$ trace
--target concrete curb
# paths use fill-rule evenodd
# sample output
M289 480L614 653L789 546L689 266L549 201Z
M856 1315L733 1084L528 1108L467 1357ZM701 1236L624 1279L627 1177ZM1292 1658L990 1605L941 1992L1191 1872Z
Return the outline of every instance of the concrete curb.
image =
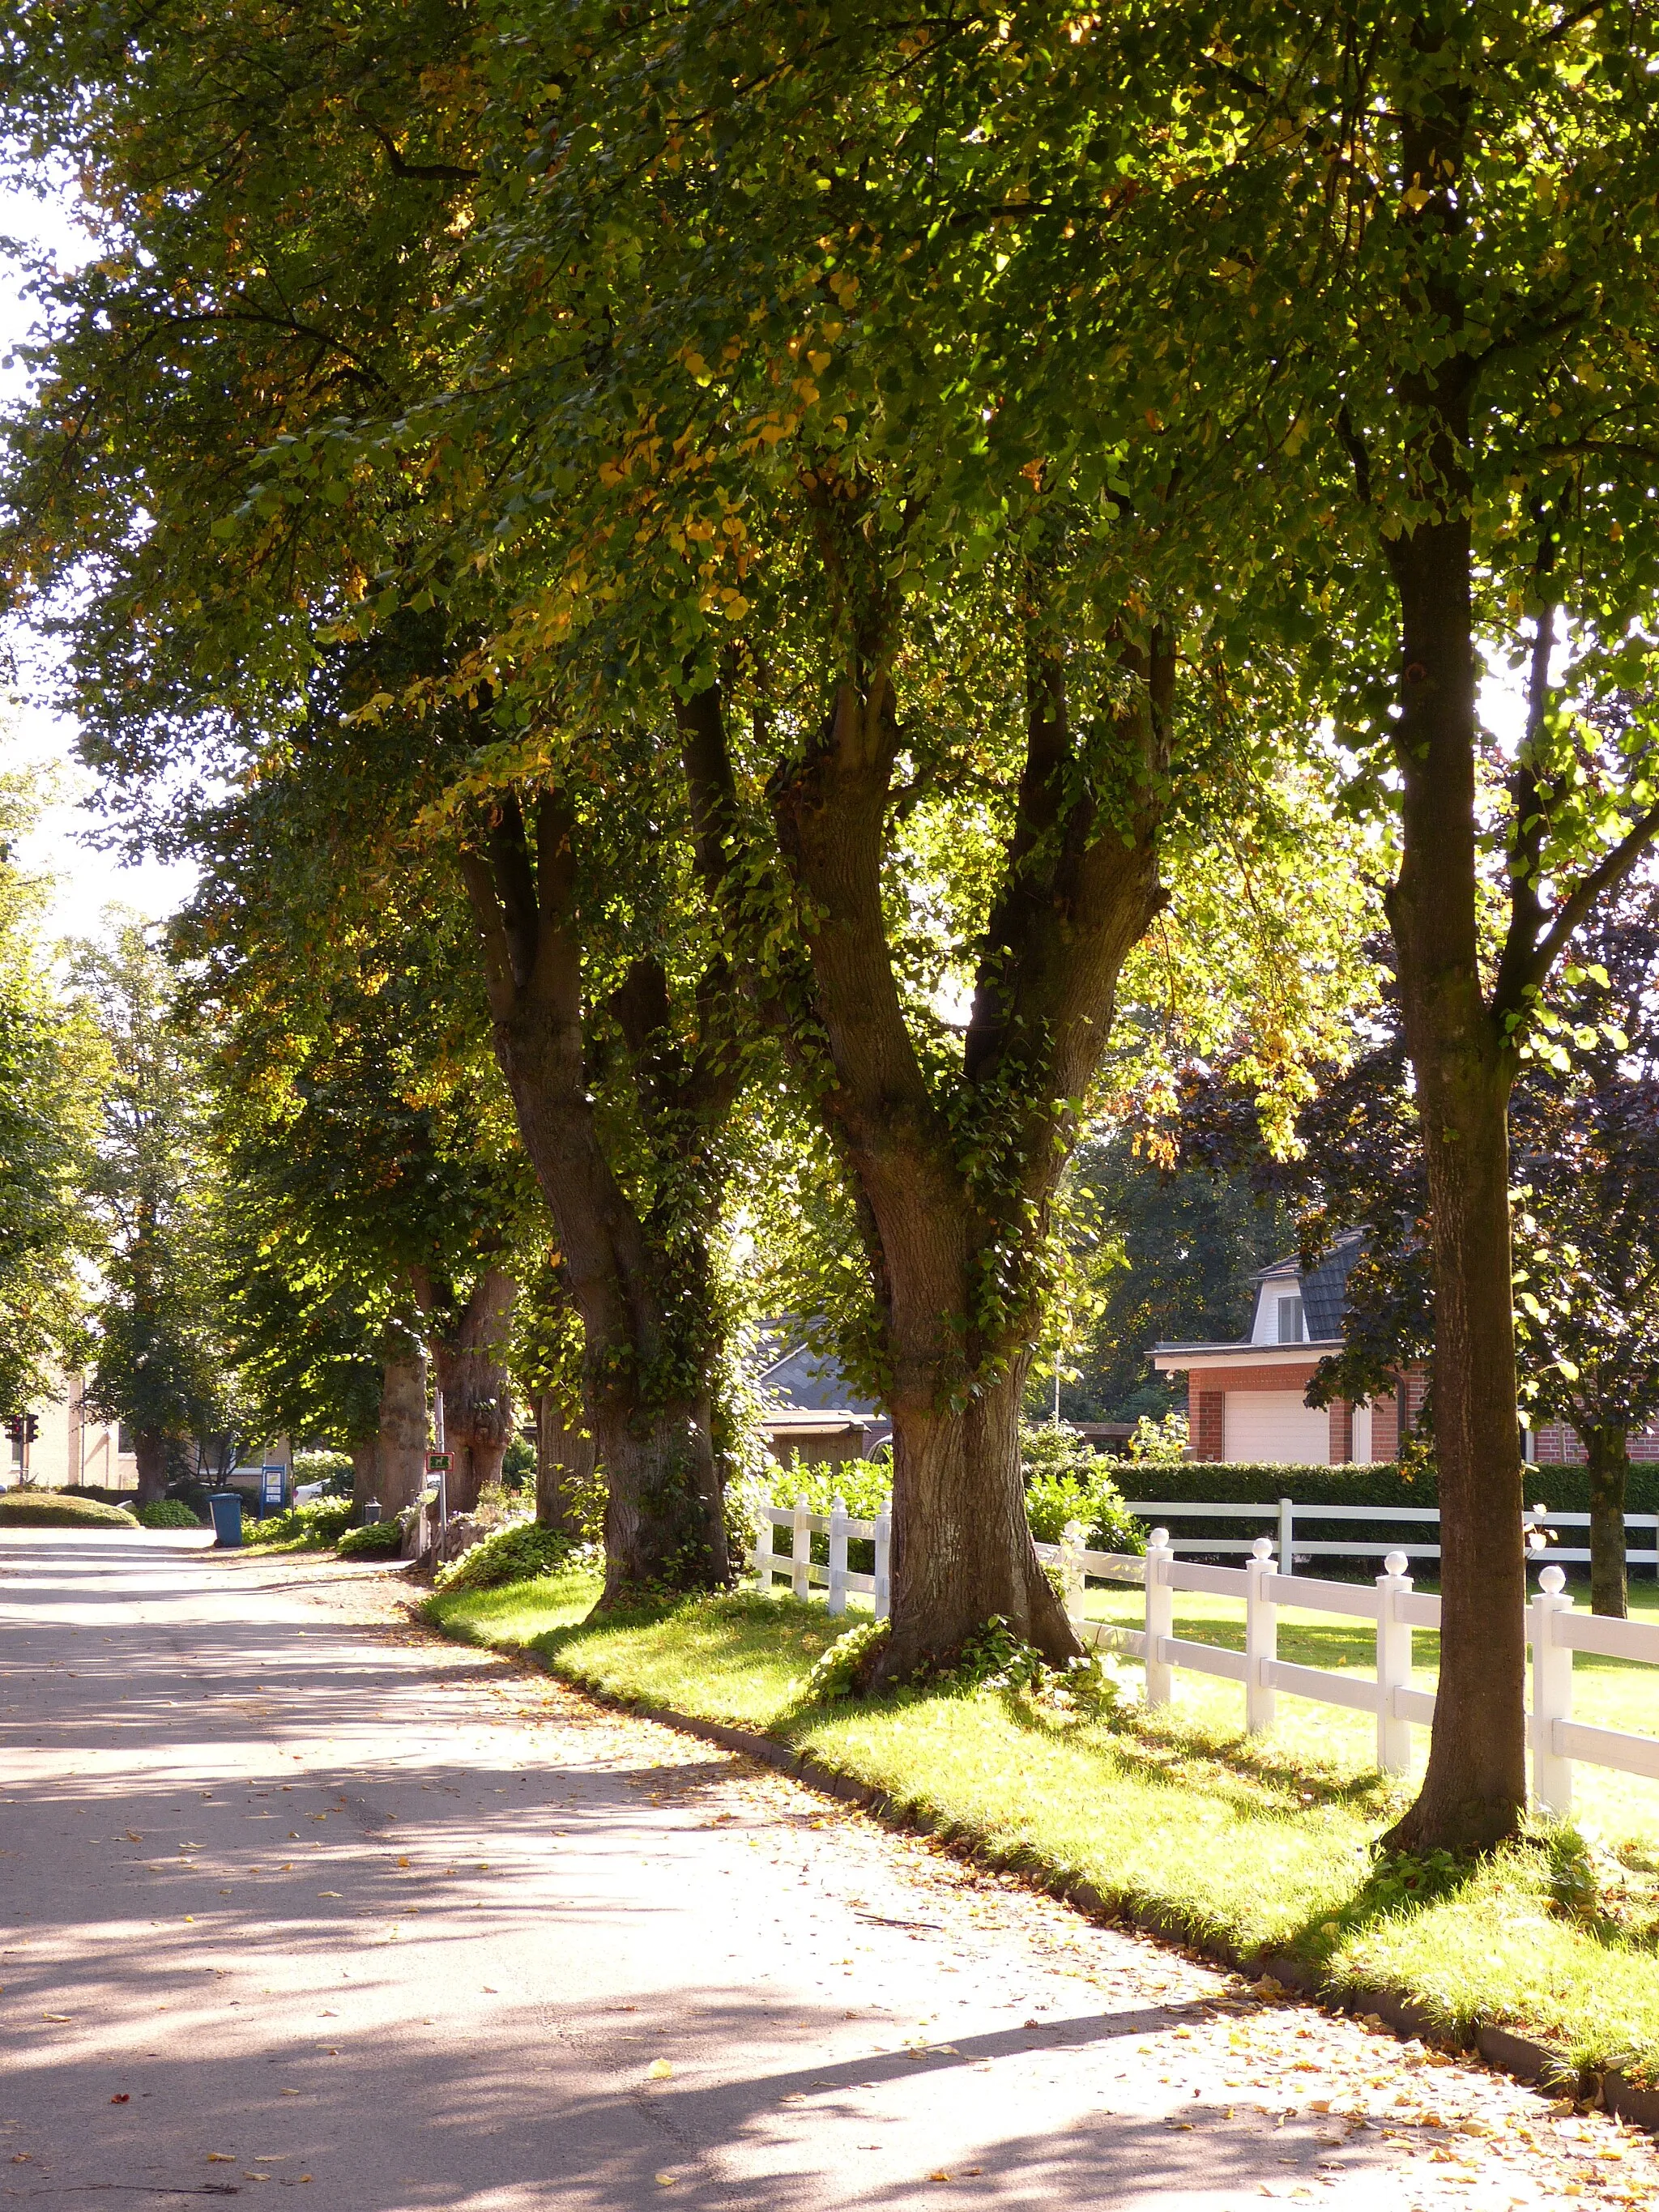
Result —
M1333 1989L1306 1962L1277 1952L1243 1954L1224 1940L1194 1934L1155 1912L1111 1903L1091 1883L1024 1865L1007 1869L1101 1924L1125 1926L1255 1979L1269 1976L1288 1991L1328 2011L1378 2019L1401 2038L1475 2055L1523 2084L1599 2108L1659 2136L1659 2089L1632 2081L1617 2070L1574 2069L1560 2051L1508 2027L1485 2024L1461 2042L1435 2023L1424 2008L1401 1990L1380 1988ZM559 1680L604 1707L635 1715L769 1765L825 1796L857 1807L890 1826L913 1833L941 1833L912 1808L765 1734L691 1717L643 1698L622 1698L532 1654L482 1644L483 1648ZM963 1859L977 1856L975 1838L946 1832L940 1839Z

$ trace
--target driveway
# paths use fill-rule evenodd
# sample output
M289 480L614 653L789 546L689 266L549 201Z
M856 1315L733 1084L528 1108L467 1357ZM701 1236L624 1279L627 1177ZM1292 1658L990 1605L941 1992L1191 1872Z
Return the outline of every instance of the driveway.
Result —
M6 1948L0 1964L0 2194L22 2201L147 2204L301 2190L313 2212L613 2212L648 2204L811 2212L842 2206L1221 2208L1280 2197L1358 2210L1659 2202L1659 2167L1644 2138L1470 2067L1270 1996L1170 1949L1099 1928L725 1753L430 1635L408 1620L399 1580L378 1568L205 1551L189 1537L27 1530L0 1536L0 1887Z

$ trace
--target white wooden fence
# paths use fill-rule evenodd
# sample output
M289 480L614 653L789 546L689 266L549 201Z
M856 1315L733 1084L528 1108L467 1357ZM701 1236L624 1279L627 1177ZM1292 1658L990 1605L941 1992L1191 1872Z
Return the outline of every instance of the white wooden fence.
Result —
M794 1596L808 1598L815 1586L824 1586L830 1613L843 1613L848 1593L871 1596L877 1619L888 1617L890 1595L890 1497L873 1522L852 1519L842 1498L836 1497L828 1515L813 1514L800 1497L791 1508L757 1505L757 1543L750 1558L760 1591L770 1593L776 1573L788 1576ZM848 1567L848 1547L852 1540L872 1541L874 1547L874 1574L852 1573ZM828 1565L815 1563L810 1558L811 1535L816 1533L828 1535ZM775 1549L775 1531L790 1531L791 1552L780 1555Z
M1281 1498L1275 1503L1227 1504L1182 1501L1126 1501L1127 1510L1148 1522L1179 1518L1240 1521L1274 1526L1278 1556L1283 1563L1332 1557L1383 1559L1397 1551L1412 1559L1438 1559L1441 1547L1431 1537L1441 1518L1437 1508L1325 1504ZM1305 1523L1425 1524L1431 1539L1418 1541L1309 1538L1297 1534L1297 1518ZM1626 1514L1627 1566L1659 1568L1659 1514ZM1173 1549L1211 1556L1254 1553L1253 1537L1176 1536ZM1527 1531L1588 1530L1589 1513L1555 1512L1537 1509L1522 1514ZM1560 1563L1585 1563L1590 1557L1588 1547L1549 1544L1550 1556ZM1652 1543L1639 1548L1628 1540L1640 1531L1650 1533Z
M1404 1551L1389 1553L1374 1588L1283 1573L1274 1566L1273 1539L1258 1537L1242 1571L1177 1560L1165 1528L1153 1528L1145 1558L1090 1552L1075 1522L1059 1547L1038 1545L1039 1555L1058 1565L1073 1626L1086 1642L1144 1660L1146 1705L1155 1710L1172 1703L1175 1672L1185 1670L1238 1681L1243 1686L1246 1730L1258 1734L1273 1729L1279 1691L1376 1716L1378 1767L1394 1774L1409 1771L1412 1728L1432 1723L1436 1697L1411 1685L1413 1630L1440 1628L1441 1599L1413 1589ZM1659 1780L1659 1739L1574 1723L1572 1653L1577 1650L1659 1666L1659 1626L1586 1614L1563 1594L1564 1570L1552 1563L1540 1572L1540 1589L1527 1607L1527 1635L1532 1655L1532 1709L1527 1719L1534 1803L1547 1814L1565 1818L1571 1813L1573 1764L1583 1763ZM1364 1619L1376 1623L1375 1676L1302 1666L1277 1657L1278 1616L1281 1608ZM1243 1653L1173 1635L1173 1597L1177 1589L1237 1597L1245 1605L1245 1647ZM1146 1592L1143 1628L1127 1631L1080 1618L1085 1580L1091 1575L1103 1581L1141 1585Z
M1144 1662L1146 1705L1155 1711L1172 1705L1175 1674L1182 1670L1239 1682L1243 1689L1247 1731L1272 1730L1279 1692L1375 1716L1378 1768L1401 1774L1411 1767L1411 1729L1432 1723L1436 1696L1412 1686L1413 1630L1439 1630L1441 1599L1413 1589L1405 1549L1389 1552L1373 1588L1282 1572L1274 1565L1273 1538L1256 1537L1243 1569L1217 1567L1177 1559L1165 1528L1153 1528L1144 1558L1087 1550L1080 1523L1069 1523L1060 1545L1037 1544L1038 1556L1059 1571L1068 1618L1085 1643ZM1579 1723L1572 1719L1574 1651L1659 1666L1659 1626L1584 1614L1564 1592L1564 1570L1553 1563L1541 1568L1539 1592L1527 1606L1527 1633L1532 1656L1532 1709L1527 1719L1534 1802L1540 1812L1563 1819L1571 1813L1573 1765L1583 1763L1659 1781L1659 1739ZM849 1593L870 1596L878 1619L890 1608L890 1499L872 1522L852 1519L838 1498L827 1515L813 1514L801 1498L792 1507L757 1506L757 1543L749 1559L760 1589L770 1593L775 1576L787 1576L793 1595L805 1600L822 1587L831 1613L843 1613ZM1278 1658L1278 1619L1282 1609L1362 1619L1376 1624L1374 1675L1304 1666ZM1173 1634L1174 1595L1182 1590L1237 1598L1245 1607L1243 1652ZM1088 1577L1145 1589L1143 1626L1128 1630L1082 1617ZM849 1571L847 1547L854 1539L873 1543L874 1573ZM828 1536L828 1564L811 1560L812 1534ZM778 1531L788 1531L790 1551L775 1550Z

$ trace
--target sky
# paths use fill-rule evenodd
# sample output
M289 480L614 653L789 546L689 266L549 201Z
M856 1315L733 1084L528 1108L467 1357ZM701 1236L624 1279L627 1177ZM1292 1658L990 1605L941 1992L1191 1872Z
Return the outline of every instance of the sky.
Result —
M4 641L18 660L18 678L9 705L0 706L0 763L9 769L29 763L46 769L58 795L19 851L23 865L50 879L50 905L45 925L48 937L98 935L106 907L121 905L146 919L159 919L178 908L191 890L198 873L192 865L147 860L129 866L88 841L98 834L99 818L85 804L94 790L94 780L75 757L76 726L44 703L52 689L52 664L42 644L12 625ZM0 234L47 247L66 266L85 255L88 241L74 223L70 192L41 201L0 180ZM19 295L20 270L10 256L0 256L0 361L27 334L33 310ZM0 368L0 398L9 401L24 389L21 369Z

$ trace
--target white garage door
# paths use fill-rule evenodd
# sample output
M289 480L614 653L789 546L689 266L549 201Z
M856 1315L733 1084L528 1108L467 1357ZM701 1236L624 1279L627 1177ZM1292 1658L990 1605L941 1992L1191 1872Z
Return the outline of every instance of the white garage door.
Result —
M1329 1460L1329 1418L1327 1410L1306 1407L1300 1391L1229 1392L1225 1395L1224 1441L1224 1459L1232 1462L1326 1465Z

